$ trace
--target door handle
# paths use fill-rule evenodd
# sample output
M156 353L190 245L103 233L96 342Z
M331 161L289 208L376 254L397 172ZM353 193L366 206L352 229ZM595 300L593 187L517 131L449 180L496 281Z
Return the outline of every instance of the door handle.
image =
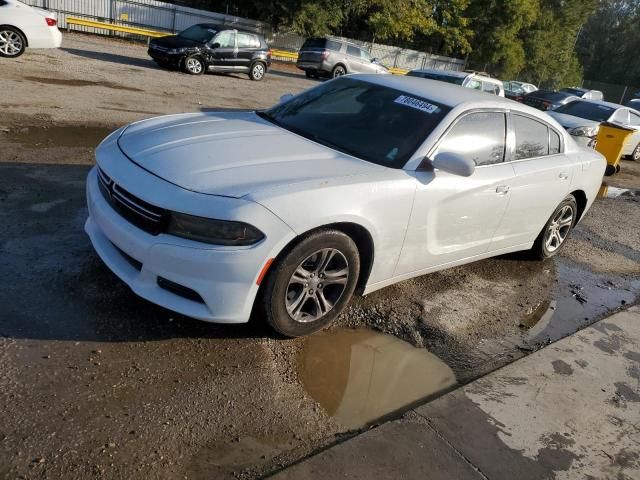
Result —
M509 186L504 185L500 185L496 187L496 193L500 195L506 195L509 191Z
M568 180L569 176L567 173L562 172L562 173L559 174L559 178L563 180Z

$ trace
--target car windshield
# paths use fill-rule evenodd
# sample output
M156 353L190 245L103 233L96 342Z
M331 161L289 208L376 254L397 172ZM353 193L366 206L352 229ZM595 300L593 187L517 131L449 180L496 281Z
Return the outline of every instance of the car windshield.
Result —
M615 109L604 105L582 101L578 101L576 100L560 107L555 110L555 112L574 116L594 121L601 122L608 120L615 111Z
M415 151L448 112L450 108L428 99L391 88L363 81L345 77L328 82L305 92L285 103L258 114L264 118L292 132L336 150L377 164L393 168L402 168Z
M450 75L435 73L414 71L410 71L406 76L411 76L418 77L450 83L460 85L462 85L465 79L465 77L450 76Z
M206 43L210 41L217 32L214 28L208 27L201 25L194 25L183 31L178 34L179 37L198 42L202 43Z

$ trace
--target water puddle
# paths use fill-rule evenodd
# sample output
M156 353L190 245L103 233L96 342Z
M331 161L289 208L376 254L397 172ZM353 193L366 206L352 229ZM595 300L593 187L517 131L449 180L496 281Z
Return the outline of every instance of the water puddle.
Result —
M35 82L40 83L53 85L70 86L82 87L91 86L99 86L119 90L123 90L135 92L143 92L144 90L138 88L125 86L117 83L106 81L93 81L78 79L69 79L47 78L29 76L25 76L24 79Z
M11 132L9 137L10 141L18 143L26 147L31 148L70 147L78 147L95 148L113 129L106 127L83 127L61 126L54 126L52 127L31 127Z
M337 421L348 429L360 428L376 420L440 393L455 385L457 381L452 370L440 359L424 349L416 348L394 337L369 330L355 330L341 329L330 332L322 333L307 338L300 354L298 365L299 376L306 391Z
M520 326L524 331L524 342L529 345L550 343L589 325L602 316L634 303L640 292L640 280L619 278L615 277L610 274L598 274L585 269L570 261L559 258L556 262L557 285L551 299L541 302L526 313L520 321Z

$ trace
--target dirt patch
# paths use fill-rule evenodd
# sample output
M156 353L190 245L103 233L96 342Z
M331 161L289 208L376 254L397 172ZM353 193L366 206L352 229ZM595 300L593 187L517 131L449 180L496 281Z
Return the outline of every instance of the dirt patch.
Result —
M122 85L114 82L104 81L93 81L77 79L54 78L46 77L46 78L30 76L27 76L23 78L29 81L52 85L59 85L71 87L84 87L95 86L109 88L117 90L124 90L132 92L143 92L144 90L138 88Z

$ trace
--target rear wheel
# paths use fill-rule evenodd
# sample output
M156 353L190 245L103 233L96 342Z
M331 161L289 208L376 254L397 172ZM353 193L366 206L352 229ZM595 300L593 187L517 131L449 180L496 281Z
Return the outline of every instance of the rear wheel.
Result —
M204 71L204 64L201 58L197 56L190 56L185 59L184 64L184 68L185 72L194 75L201 75Z
M331 323L342 311L350 299L355 288L360 268L360 259L356 245L350 237L340 231L332 230L323 230L312 234L304 238L279 260L267 277L262 299L262 304L268 323L280 334L290 337L295 337L309 334L319 330Z
M537 238L532 249L532 253L537 257L541 259L546 259L555 256L561 249L565 243L578 218L578 211L576 199L573 195L569 195L558 206Z
M251 67L249 73L249 78L253 81L259 81L263 79L265 75L266 71L266 67L264 63L260 62L255 62Z
M332 77L335 78L348 74L345 67L341 65L338 65L333 69L332 73Z
M635 161L640 161L640 143L639 143L634 150L631 155L631 159Z
M26 39L20 31L10 26L0 27L0 56L12 58L16 58L24 53L26 46Z

